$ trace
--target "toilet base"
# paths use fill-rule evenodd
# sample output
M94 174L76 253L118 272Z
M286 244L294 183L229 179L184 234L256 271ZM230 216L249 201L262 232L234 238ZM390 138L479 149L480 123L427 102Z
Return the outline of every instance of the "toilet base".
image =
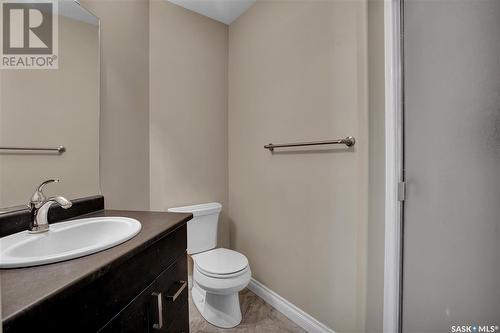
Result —
M193 287L191 293L193 302L204 319L213 325L223 328L232 328L240 324L242 317L240 307L238 292L225 295L213 294L205 291L200 288L194 280Z

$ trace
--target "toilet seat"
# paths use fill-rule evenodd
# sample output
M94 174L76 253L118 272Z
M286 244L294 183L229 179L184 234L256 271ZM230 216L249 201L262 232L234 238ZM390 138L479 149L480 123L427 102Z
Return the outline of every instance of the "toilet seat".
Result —
M201 269L196 264L195 266L195 270L203 276L218 279L226 279L235 278L239 276L243 275L250 269L249 266L248 266L242 270L229 274L217 274L209 273Z
M196 265L195 266L193 272L193 283L194 287L199 286L203 290L213 294L222 295L236 294L247 286L250 281L251 275L250 266L240 271L229 276L222 275L218 276L211 276L200 271Z
M243 254L235 251L223 248L218 248L197 254L192 256L195 264L195 268L203 275L215 278L220 278L222 279L235 277L244 274L249 269L248 260Z
M237 298L237 293L248 285L251 277L251 271L248 263L248 259L241 253L231 250L223 248L218 248L197 254L192 256L194 262L193 275L194 287L199 286L202 290L207 291L215 295L226 295L235 294Z

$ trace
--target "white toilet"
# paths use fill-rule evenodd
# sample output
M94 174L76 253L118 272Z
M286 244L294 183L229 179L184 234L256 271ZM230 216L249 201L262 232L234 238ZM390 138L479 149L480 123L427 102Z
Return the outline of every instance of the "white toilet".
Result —
M223 205L216 203L207 203L198 205L170 208L168 212L187 213L192 213L194 218L187 222L187 247L188 254L192 255L193 263L193 278L192 299L202 316L213 325L223 328L231 328L237 326L242 320L238 293L248 285L251 277L251 272L247 258L239 252L223 248L216 248L217 238L218 218Z

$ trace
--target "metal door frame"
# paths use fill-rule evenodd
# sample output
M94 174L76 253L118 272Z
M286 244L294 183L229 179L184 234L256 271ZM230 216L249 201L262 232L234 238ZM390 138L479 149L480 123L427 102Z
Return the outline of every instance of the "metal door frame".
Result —
M384 7L385 95L385 213L384 297L383 318L383 331L388 333L397 332L402 332L403 258L403 230L404 204L406 188L404 170L404 83L403 60L403 0L384 0Z

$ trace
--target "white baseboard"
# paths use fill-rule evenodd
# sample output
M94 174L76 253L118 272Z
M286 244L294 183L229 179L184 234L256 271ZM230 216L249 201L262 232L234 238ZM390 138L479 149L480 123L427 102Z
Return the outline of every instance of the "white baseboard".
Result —
M283 314L299 326L308 332L313 333L335 333L334 331L285 299L258 281L252 278L248 286L251 291L261 298L267 303Z

